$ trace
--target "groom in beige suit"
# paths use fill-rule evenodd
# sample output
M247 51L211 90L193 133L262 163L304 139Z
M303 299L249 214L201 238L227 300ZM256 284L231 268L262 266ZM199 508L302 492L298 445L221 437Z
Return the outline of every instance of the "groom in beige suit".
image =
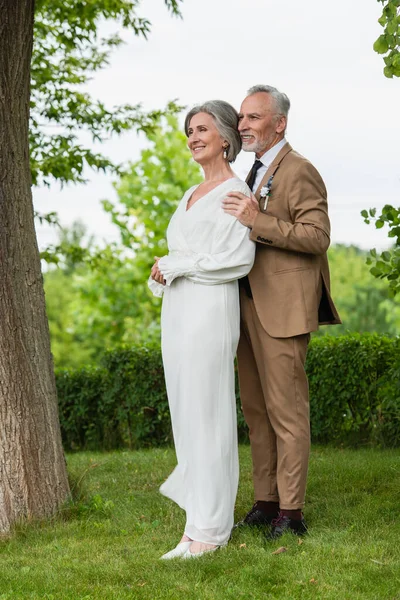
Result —
M257 243L256 260L248 278L240 280L241 316L241 335L238 351L238 361L241 399L246 420L249 427L253 466L255 504L241 523L245 525L271 525L268 537L276 538L288 531L300 535L308 531L302 511L304 505L310 442L308 383L304 367L310 332L316 330L319 324L337 324L340 320L330 295L329 267L326 253L330 243L330 225L327 207L327 194L323 180L310 162L291 148L285 137L290 102L287 96L273 87L260 85L251 88L242 104L239 117L239 127L244 151L255 152L256 160L246 181L256 197L250 198L238 192L230 193L224 202L224 209L250 228L250 238Z

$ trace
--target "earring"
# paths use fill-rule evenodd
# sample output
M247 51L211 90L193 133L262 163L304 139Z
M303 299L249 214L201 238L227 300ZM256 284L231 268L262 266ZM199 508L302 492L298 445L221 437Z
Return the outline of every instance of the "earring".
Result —
M227 159L229 146L224 146L223 157L226 160Z

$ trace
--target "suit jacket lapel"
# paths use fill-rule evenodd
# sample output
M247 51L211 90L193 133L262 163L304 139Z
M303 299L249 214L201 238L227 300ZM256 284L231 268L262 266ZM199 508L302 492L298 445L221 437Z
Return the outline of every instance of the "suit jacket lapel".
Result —
M248 184L250 177L251 173L251 169L248 174L249 175L247 175L245 180L246 184Z
M260 201L260 192L262 187L267 184L270 177L275 174L284 158L292 149L291 145L287 142L279 152L271 164L268 168L259 185L255 193L256 198ZM246 177L246 183L247 181L250 174Z

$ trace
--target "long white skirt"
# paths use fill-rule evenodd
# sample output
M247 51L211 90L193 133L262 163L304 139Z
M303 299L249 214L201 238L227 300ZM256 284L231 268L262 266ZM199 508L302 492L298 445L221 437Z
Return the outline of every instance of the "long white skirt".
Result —
M161 493L173 500L186 511L185 535L196 541L219 545L228 541L233 524L233 515L239 475L234 377L234 360L238 343L240 326L238 281L210 286L194 283L181 276L165 289L162 308L162 352L177 460L176 468L160 489Z

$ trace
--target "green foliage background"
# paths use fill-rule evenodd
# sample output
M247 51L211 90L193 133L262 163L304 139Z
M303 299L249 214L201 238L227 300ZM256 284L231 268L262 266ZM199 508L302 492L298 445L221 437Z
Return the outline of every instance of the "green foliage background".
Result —
M384 282L389 291L391 297L396 296L400 290L400 209L390 205L385 205L378 216L375 208L361 211L361 216L363 217L366 224L374 223L377 230L386 226L389 238L393 243L392 247L380 253L374 248L370 250L367 260L367 264L372 266L369 272L376 278Z
M73 370L57 369L56 376L60 407L60 418L64 447L68 449L100 448L107 449L123 447L137 448L171 444L172 436L160 348L155 345L150 347L120 347L105 354L100 367ZM400 405L398 401L400 384L399 340L374 334L352 335L336 337L325 336L311 341L306 366L310 388L310 404L312 439L317 443L355 446L362 445L400 446ZM237 410L239 439L247 441L247 429L241 410L239 393L237 387Z
M103 37L101 25L107 22L115 24L116 29L129 31L133 35L146 38L151 31L151 23L140 14L141 0L37 0L35 6L34 42L31 69L30 157L33 184L49 184L55 180L62 184L85 182L84 170L88 168L120 174L122 168L100 152L93 150L93 144L82 142L83 136L99 143L126 130L151 131L164 111L160 110L146 112L140 104L108 107L101 100L93 99L85 89L85 85L94 74L108 65L112 51L124 43L119 32ZM163 0L167 8L173 16L181 16L179 8L181 0ZM174 110L176 106L172 102L167 110Z
M32 65L31 150L33 184L68 183L83 183L88 168L107 171L117 176L118 203L104 201L103 206L120 232L120 242L99 248L85 238L85 228L77 224L70 230L60 230L60 240L56 247L46 249L41 255L49 262L57 264L59 269L49 269L44 276L53 352L56 365L67 367L99 362L105 350L122 343L137 344L159 339L159 301L148 292L146 281L154 257L166 253L165 228L179 200L187 188L200 181L200 169L190 158L183 133L176 117L177 106L172 103L166 110L144 111L140 105L106 106L101 100L93 99L84 89L91 76L108 65L113 50L124 43L119 33L103 37L101 23L115 24L116 30L125 30L136 36L147 37L151 30L151 23L141 15L142 2L138 0L97 0L91 3L80 0L37 0L36 5L34 47ZM332 275L332 291L344 323L341 327L323 329L315 335L324 335L328 330L333 336L352 331L398 334L400 330L399 301L392 297L398 286L400 261L396 250L370 256L374 280L365 265L366 254L357 248L338 246L329 250ZM149 145L137 162L127 167L115 164L100 152L93 149L106 139L130 129L145 132ZM384 30L374 49L385 55L386 76L397 75L400 0L380 0L383 12L380 22ZM379 228L386 222L392 226L389 235L398 236L398 211L389 206L375 222ZM180 16L180 0L163 0L172 16ZM38 216L50 222L57 223L56 214ZM82 143L90 138L97 145Z
M374 332L382 334L395 335L400 334L400 298L394 298L384 281L372 277L367 262L369 253L354 246L334 245L329 248L328 252L331 275L331 287L334 300L338 308L343 324L339 326L323 326L315 335L332 335L337 336L349 332Z
M161 302L150 294L147 288L147 279L154 255L161 255L165 252L164 231L159 225L159 215L168 222L168 211L173 211L174 206L166 205L155 211L151 204L142 204L139 211L147 220L147 230L151 231L150 216L157 219L156 229L160 237L149 237L151 243L142 246L136 256L130 256L110 254L109 263L100 262L96 269L86 263L67 273L62 267L45 273L45 286L53 352L56 367L76 367L89 363L99 363L104 351L122 343L138 345L159 340L160 334L159 323ZM391 296L384 281L373 278L366 263L368 253L357 248L338 245L329 249L333 296L343 321L341 326L326 326L314 333L314 337L329 335L336 337L351 332L376 332L381 334L396 335L400 334L400 298ZM131 226L123 225L127 228L126 240L134 239L129 232ZM124 196L130 203L134 197L130 193ZM123 213L130 212L125 203ZM129 176L123 186L129 186Z

